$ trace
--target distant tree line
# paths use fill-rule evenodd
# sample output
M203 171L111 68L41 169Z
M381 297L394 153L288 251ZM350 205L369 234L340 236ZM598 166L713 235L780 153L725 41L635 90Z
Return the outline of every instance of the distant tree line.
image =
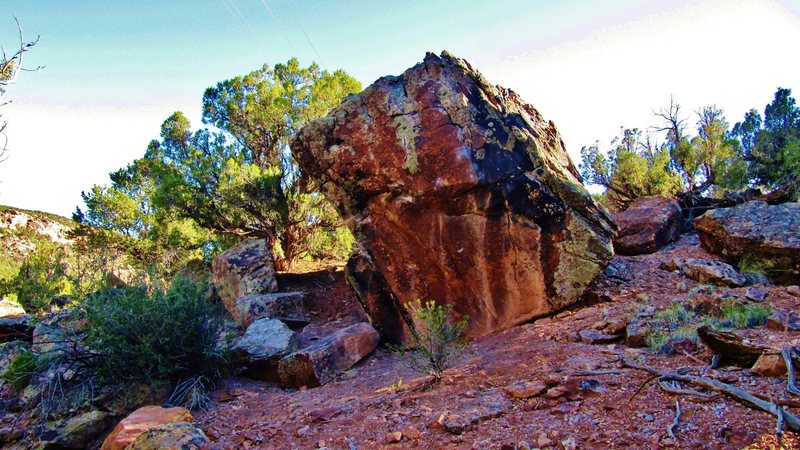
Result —
M600 200L614 210L625 209L636 197L652 195L665 195L684 199L701 196L719 197L748 188L758 188L768 191L780 188L796 199L800 175L800 109L796 105L790 89L778 88L772 101L765 108L763 118L755 108L748 111L742 120L730 127L721 109L714 105L706 106L695 112L695 126L693 135L689 130L689 120L675 100L671 99L669 106L656 112L658 123L647 131L623 128L607 149L598 144L582 147L580 169L585 181L605 188ZM663 136L663 143L656 142L656 136Z

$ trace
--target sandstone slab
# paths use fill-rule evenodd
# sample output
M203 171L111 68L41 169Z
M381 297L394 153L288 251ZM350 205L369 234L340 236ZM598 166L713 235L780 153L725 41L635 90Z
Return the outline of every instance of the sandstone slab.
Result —
M238 313L235 302L239 297L255 294L260 294L274 292L278 290L273 257L266 241L262 239L247 239L217 256L212 263L213 280L220 298L228 311L235 317Z
M702 245L710 251L737 265L745 259L760 266L773 281L786 284L797 284L800 280L800 203L786 203L778 205L770 205L761 201L752 201L734 207L717 209L706 213L693 222L698 231Z
M612 256L611 239L615 226L609 214L591 199L567 153L556 127L511 90L489 84L470 64L445 52L440 56L429 53L422 62L399 76L383 77L358 95L351 95L328 116L306 126L292 142L292 151L302 170L318 182L324 195L333 202L359 241L359 251L348 264L348 278L383 339L402 343L413 320L406 305L423 299L451 305L457 319L467 314L470 320L467 336L480 336L561 310L577 301L588 285L601 273Z
M136 440L141 434L169 423L180 422L191 422L193 418L189 411L184 408L179 407L169 408L163 408L159 406L145 406L136 410L120 422L106 438L102 445L101 450L124 450Z
M626 255L637 255L653 253L670 243L677 240L680 236L682 213L680 205L674 200L661 196L646 196L637 198L625 211L614 214L614 219L619 229L613 241L615 253Z
M242 326L248 327L255 321L262 318L271 318L278 319L291 326L302 326L308 324L310 320L305 311L304 300L305 294L301 292L290 292L286 293L255 294L238 298L235 303L237 314L236 318Z
M278 373L283 384L292 387L316 387L331 381L336 375L348 369L366 356L374 351L379 342L380 338L376 330L369 323L360 322L339 330L317 341L311 345L283 358L278 365Z
M187 422L174 422L150 429L139 435L126 450L150 450L173 449L188 450L211 449L211 442L202 430Z
M742 286L747 283L747 279L742 275L731 265L720 261L690 258L682 261L681 270L686 277L704 284L711 284L732 287Z
M293 349L296 340L295 333L284 323L277 319L263 318L255 321L247 329L242 337L231 348L232 355L235 361L246 366L251 369L263 369L276 366L279 360Z

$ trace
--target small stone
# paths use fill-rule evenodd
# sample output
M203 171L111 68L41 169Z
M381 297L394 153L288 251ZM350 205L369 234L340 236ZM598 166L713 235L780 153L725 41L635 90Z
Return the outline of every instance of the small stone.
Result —
M296 435L299 437L303 437L307 435L311 432L311 427L307 425L296 431Z
M547 391L546 396L548 398L552 399L560 397L564 395L567 391L565 387L561 386L557 386L552 388L551 388Z
M647 345L646 337L650 334L650 328L644 325L639 320L634 320L629 323L626 328L625 344L629 347L639 348L648 346Z
M554 442L552 440L548 438L545 434L541 434L537 439L537 443L538 447L545 447L550 445Z
M546 384L537 382L518 381L504 388L504 392L512 398L523 399L538 396L548 389Z
M401 441L403 437L403 433L399 431L394 432L390 433L386 436L386 442L389 443L397 443Z
M414 440L418 439L421 435L421 433L416 427L412 426L410 426L403 431L403 437L404 437L410 440Z
M614 335L592 330L584 329L579 332L580 340L584 343L588 344L597 345L607 344L616 341L620 339L620 335Z
M572 437L568 437L568 438L561 441L561 445L563 446L565 450L576 450L577 446L577 445L574 438Z
M751 369L753 372L766 377L781 377L787 373L787 368L784 359L780 353L763 353L758 359Z
M796 297L800 297L800 286L795 285L791 285L786 288L786 292L791 295Z
M763 302L766 298L768 292L763 289L755 287L749 287L745 294L745 298L752 301L757 302Z
M785 329L789 331L800 331L800 317L791 313L787 315L787 313L782 311L775 311L767 318L766 325L768 329L779 331L784 331Z

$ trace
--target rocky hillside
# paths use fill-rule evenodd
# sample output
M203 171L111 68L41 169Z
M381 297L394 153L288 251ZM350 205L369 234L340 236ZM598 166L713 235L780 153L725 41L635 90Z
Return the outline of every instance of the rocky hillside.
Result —
M37 244L41 242L51 242L64 245L72 243L67 233L77 225L70 219L53 214L36 211L32 211L0 205L0 279L7 279L13 276L18 269L22 258L35 250Z

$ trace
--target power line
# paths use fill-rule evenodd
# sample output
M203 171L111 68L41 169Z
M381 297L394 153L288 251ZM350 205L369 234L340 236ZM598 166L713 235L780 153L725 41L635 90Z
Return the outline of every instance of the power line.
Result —
M293 49L297 56L301 56L299 50L294 44L291 40L286 32L283 28L280 22L277 17L269 6L265 0L260 0L262 5L263 5L270 15L275 22L278 27L279 31L290 45Z
M234 0L219 0L219 1L233 18L239 26L241 26L262 55L265 61L268 59L263 48L258 42L257 36L247 20L245 18L234 2ZM226 3L230 1L230 4Z
M326 71L328 70L321 56L314 45L306 31L297 17L289 7L290 13L299 27L318 59L320 63Z

